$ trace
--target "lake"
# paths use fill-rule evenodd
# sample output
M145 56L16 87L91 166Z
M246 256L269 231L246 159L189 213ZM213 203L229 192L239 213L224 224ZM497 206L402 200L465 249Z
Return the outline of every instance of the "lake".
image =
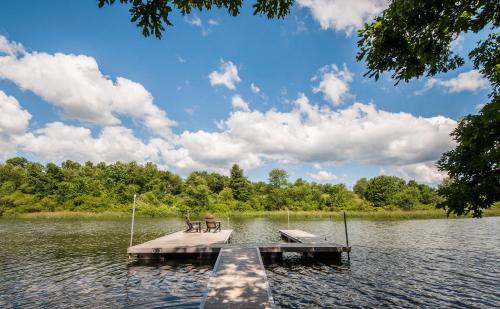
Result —
M398 221L376 221L348 220L349 238L352 249L350 264L345 258L340 266L326 265L291 254L286 254L282 263L265 266L277 308L354 307L420 307L487 308L500 307L500 216L480 219L449 219ZM121 308L127 307L140 308L197 308L203 297L213 264L193 261L148 265L130 264L125 251L129 242L130 222L123 220L38 220L0 219L0 308L52 308L56 307ZM258 218L228 221L233 230L233 243L251 242L260 243L279 241L278 230L288 228L287 220ZM134 244L185 228L184 223L176 219L137 219ZM326 220L295 220L290 222L290 228L300 229L344 243L345 239L343 222ZM227 228L227 222L224 218L223 228Z

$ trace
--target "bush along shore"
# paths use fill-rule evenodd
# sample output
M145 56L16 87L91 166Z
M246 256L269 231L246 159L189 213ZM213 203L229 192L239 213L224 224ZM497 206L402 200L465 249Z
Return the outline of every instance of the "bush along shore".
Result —
M286 217L289 209L291 218L338 218L344 210L352 217L372 219L437 218L446 216L446 211L435 208L444 202L436 188L412 180L408 181L392 176L378 176L371 179L360 178L351 190L343 184L321 184L300 179L290 182L286 170L276 169L270 170L268 181L252 182L244 175L244 171L237 165L232 165L230 176L205 172L193 172L185 179L169 171L161 170L152 162L141 165L134 162L109 164L88 162L83 164L68 160L59 165L52 163L44 165L17 156L0 165L0 216L7 217L51 218L107 218L126 217L130 215L133 194L137 194L137 216L158 217L172 217L189 213L194 217L210 212L220 216L241 217ZM498 203L484 215L498 215Z

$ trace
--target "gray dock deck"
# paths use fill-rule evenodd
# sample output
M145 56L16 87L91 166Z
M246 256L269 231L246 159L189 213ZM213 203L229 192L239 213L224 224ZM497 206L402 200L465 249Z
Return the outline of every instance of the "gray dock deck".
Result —
M305 252L309 248L316 249L311 251L322 252L350 252L351 248L347 246L341 245L328 240L326 237L320 237L316 235L300 230L294 229L296 230L279 230L282 239L286 240L289 243L285 245L295 245L299 248L303 247Z
M220 232L214 233L210 232L206 233L187 232L181 231L166 235L144 243L133 246L128 248L127 253L130 255L141 255L146 256L150 254L214 254L220 252L220 248L212 245L228 244L232 231L233 230L221 230Z
M241 248L223 248L220 252L208 284L208 292L200 308L274 308L274 303L258 247Z

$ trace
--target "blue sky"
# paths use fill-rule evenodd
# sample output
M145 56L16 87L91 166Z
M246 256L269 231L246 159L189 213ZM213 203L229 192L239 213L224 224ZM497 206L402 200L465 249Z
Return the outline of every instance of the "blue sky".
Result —
M449 133L455 126L457 117L477 112L477 106L487 101L488 84L469 62L457 71L394 86L389 74L376 81L363 77L366 65L355 61L357 36L356 28L382 10L386 3L381 0L350 2L317 0L300 0L285 20L274 20L252 15L251 2L246 2L239 17L232 17L222 10L195 13L185 17L175 12L171 16L174 26L168 28L162 40L143 37L139 29L129 22L127 7L119 4L99 9L94 1L32 1L29 6L13 1L3 4L0 15L0 161L17 154L42 162L70 159L80 161L153 161L165 168L187 175L192 170L204 169L225 172L232 163L240 163L252 180L265 180L270 169L280 167L289 171L293 180L299 177L313 181L353 184L356 179L385 173L435 184L444 176L433 167L441 153L454 147ZM454 49L464 57L482 35L463 35L454 42Z

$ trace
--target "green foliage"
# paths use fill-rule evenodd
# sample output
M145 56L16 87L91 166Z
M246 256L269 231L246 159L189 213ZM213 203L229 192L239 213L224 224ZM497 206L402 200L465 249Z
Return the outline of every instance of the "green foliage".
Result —
M248 179L244 176L243 171L237 164L234 164L231 169L230 174L229 186L232 190L234 198L239 201L246 201L249 199L251 192L251 188Z
M60 166L50 163L43 165L28 161L23 158L13 158L0 165L0 215L12 215L18 213L57 212L103 213L112 212L131 212L133 194L137 194L137 214L148 216L165 216L185 213L189 211L192 215L210 212L224 215L236 212L279 211L287 209L297 211L336 211L340 210L361 211L378 209L382 207L399 208L407 210L433 207L441 198L432 187L412 181L407 183L397 177L379 176L369 180L361 179L355 187L358 194L354 193L342 184L317 184L298 179L293 183L288 182L288 172L276 169L270 172L270 182L251 182L244 175L244 171L236 164L231 169L229 177L215 173L193 172L184 180L179 176L168 171L159 170L155 164L151 163L140 165L134 162L126 163L118 162L107 165L105 163L93 164L89 162L82 164L72 161L64 161ZM365 194L358 193L362 183Z
M233 16L237 16L240 12L243 0L150 0L146 1L140 0L118 0L122 4L130 4L131 23L136 23L137 27L142 28L142 32L145 37L153 35L160 39L165 30L165 26L173 26L168 16L175 8L183 15L189 14L194 10L204 11L212 9L212 7L223 8L227 9L228 13ZM254 15L265 15L269 18L282 18L290 13L290 8L293 4L295 0L257 0L253 6L254 10ZM113 5L117 0L98 0L98 6L101 8L106 5Z
M393 71L392 78L398 82L402 80L406 81L423 76L432 76L438 73L456 69L464 64L464 59L454 53L451 49L451 43L460 33L471 31L476 33L489 26L493 29L500 26L500 5L498 1L494 0L462 1L444 0L439 1L399 0L393 0L384 12L370 25L366 24L359 32L360 39L357 43L360 49L357 55L357 61L365 59L368 67L366 75L378 79L383 72ZM494 59L494 54L499 52L484 47L473 51L470 56L476 59L480 59L479 55L484 55L486 59L478 60L477 67Z
M366 196L366 192L368 187L368 180L365 178L360 178L356 183L353 188L354 193L355 193L360 197L364 198Z
M400 208L406 210L411 210L415 208L418 204L420 200L420 191L418 187L412 186L407 186L403 188L392 197L393 203Z
M275 187L283 187L287 185L288 183L288 179L289 175L288 174L285 170L281 169L272 169L269 173L269 184Z
M397 193L405 187L405 181L397 177L393 176L389 176L381 175L383 176L378 176L371 179L368 182L365 195L366 200L372 203L375 207L380 207L391 204L394 204L394 198Z
M440 194L447 200L440 203L440 207L447 209L448 213L453 213L460 215L473 211L473 217L481 217L482 210L490 207L494 203L500 200L500 96L495 95L492 103L484 106L479 115L470 115L462 119L452 134L458 144L456 148L444 154L438 162L439 169L447 171L450 177L439 189Z

